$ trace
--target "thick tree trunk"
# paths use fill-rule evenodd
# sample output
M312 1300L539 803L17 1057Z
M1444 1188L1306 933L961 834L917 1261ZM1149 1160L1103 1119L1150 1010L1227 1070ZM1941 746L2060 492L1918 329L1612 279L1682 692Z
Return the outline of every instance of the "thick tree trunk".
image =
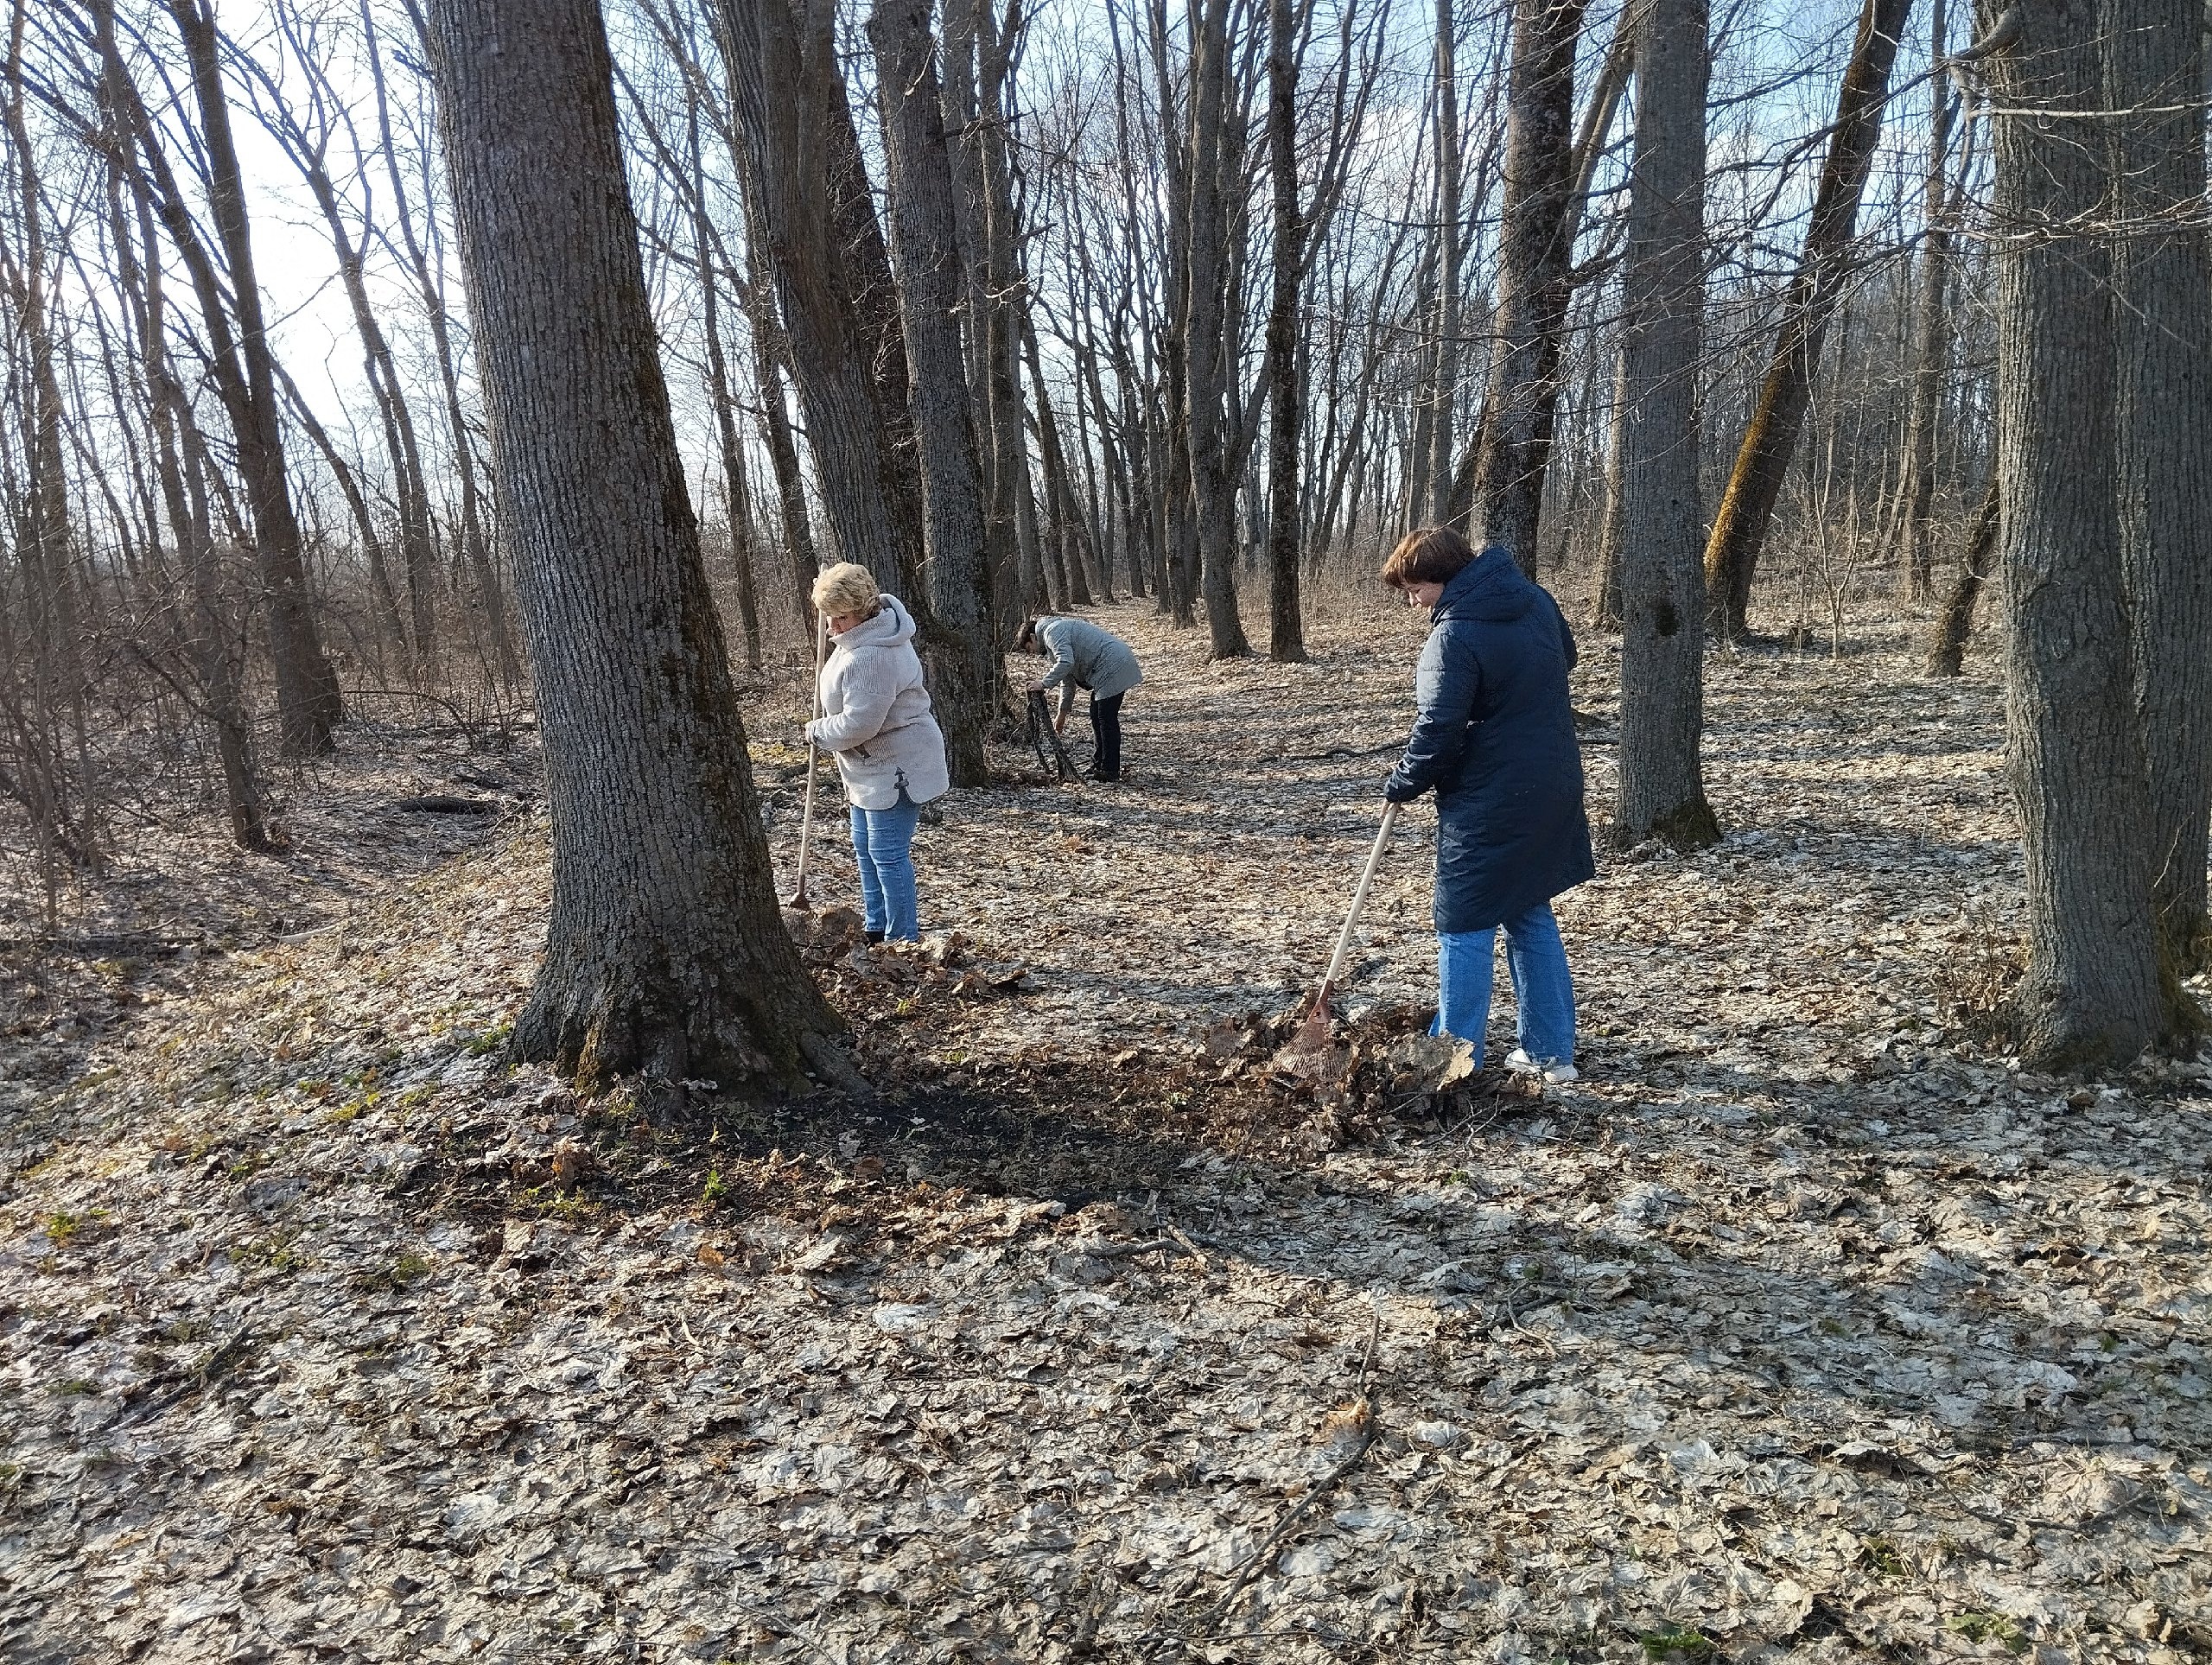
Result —
M270 611L271 654L276 677L280 727L286 750L297 756L327 752L333 731L345 714L338 679L321 646L314 620L302 537L287 478L275 378L256 271L245 191L221 78L216 27L209 0L167 0L185 48L200 118L207 172L207 188L230 278L230 302L237 321L238 382L225 397L235 430L239 468L254 521L254 542Z
M1782 329L1755 410L1744 436L1704 551L1705 580L1713 623L1730 637L1741 636L1757 563L1803 422L1828 322L1844 289L1856 216L1880 132L1884 99L1910 0L1865 0L1854 46L1842 83L1832 136L1796 274L1784 298Z
M2075 229L2099 222L2110 208L2102 138L2083 137L2079 120L2039 118L2035 111L2096 111L2104 99L2097 0L2016 0L2017 40L1988 59L1995 117L1995 216L2015 232L1997 245L1998 454L2008 643L2008 764L2025 835L2028 963L2017 998L2024 1056L2050 1069L2132 1060L2164 1026L2152 880L2150 791L2134 700L2135 673L2116 502L2115 378L2111 254L2106 238Z
M1577 210L1573 122L1573 70L1586 6L1583 0L1516 0L1504 168L1505 178L1493 351L1474 475L1471 518L1484 543L1503 544L1527 573L1535 574L1540 515L1558 403L1558 366L1572 283L1571 259ZM1452 509L1464 518L1470 511L1455 502Z
M554 847L552 906L544 963L513 1039L518 1056L552 1059L592 1089L626 1071L736 1083L788 1080L836 1025L780 925L746 742L675 441L621 157L606 35L596 0L432 0L430 32L460 239L502 499L518 559L545 750Z
M1699 565L1697 372L1701 346L1706 101L1710 67L1707 0L1670 0L1645 12L1637 52L1637 116L1628 236L1623 273L1624 397L1620 440L1622 655L1618 802L1612 837L1624 847L1656 836L1680 849L1711 845L1720 834L1701 782L1703 604Z
M935 661L953 779L963 785L984 784L983 718L995 704L1001 659L992 643L990 575L985 563L983 507L959 315L965 283L955 215L955 196L930 27L931 0L876 0L867 29L874 52L886 157L891 255L899 279L911 420L918 446L930 602L950 649ZM958 696L947 698L947 673L958 678Z
M723 0L728 59L746 156L742 177L764 233L754 246L756 258L764 255L776 289L791 369L799 389L816 474L839 556L892 580L910 562L900 556L899 523L883 485L890 469L870 384L868 358L830 215L831 118L817 83L834 52L828 29L803 25L787 0Z
M2155 896L2170 952L2182 967L2200 969L2212 955L2207 925L2207 826L2212 823L2212 277L2205 229L2206 155L2201 100L2207 74L2198 0L2105 0L2102 11L2110 108L2141 112L2107 125L2121 234L2114 246L2117 448L2120 550L2133 632L2137 704L2149 770Z

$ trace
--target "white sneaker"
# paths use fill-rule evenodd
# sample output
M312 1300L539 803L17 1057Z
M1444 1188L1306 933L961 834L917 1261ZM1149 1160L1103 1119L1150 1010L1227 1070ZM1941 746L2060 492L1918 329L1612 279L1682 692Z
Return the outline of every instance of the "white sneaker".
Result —
M1541 1077L1546 1084L1556 1085L1568 1084L1577 1080L1579 1073L1572 1063L1550 1060L1539 1061L1530 1057L1523 1049L1516 1047L1504 1059L1504 1067L1512 1073Z

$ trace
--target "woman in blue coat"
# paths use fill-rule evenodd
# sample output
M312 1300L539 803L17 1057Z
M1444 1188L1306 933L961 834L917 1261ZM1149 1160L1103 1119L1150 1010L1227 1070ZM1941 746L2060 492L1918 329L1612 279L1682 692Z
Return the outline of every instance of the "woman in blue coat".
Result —
M1517 1007L1517 1042L1507 1067L1560 1083L1574 1079L1575 1020L1571 975L1549 899L1594 876L1580 758L1569 700L1568 675L1577 658L1572 635L1554 599L1497 545L1477 553L1458 532L1434 527L1408 534L1390 554L1381 577L1411 605L1430 608L1433 625L1417 666L1417 715L1410 740L1383 789L1388 801L1401 804L1433 789L1440 818L1433 917L1440 948L1440 1006L1436 1030L1469 1041L1479 1067L1491 994L1495 934L1503 926Z

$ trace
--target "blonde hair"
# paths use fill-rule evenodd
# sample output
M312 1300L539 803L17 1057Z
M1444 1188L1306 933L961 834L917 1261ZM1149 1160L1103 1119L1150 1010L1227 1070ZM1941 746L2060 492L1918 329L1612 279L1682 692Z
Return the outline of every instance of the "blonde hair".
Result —
M815 607L824 615L835 616L849 613L871 618L880 607L880 590L868 569L854 562L838 562L820 571L814 583L810 595Z

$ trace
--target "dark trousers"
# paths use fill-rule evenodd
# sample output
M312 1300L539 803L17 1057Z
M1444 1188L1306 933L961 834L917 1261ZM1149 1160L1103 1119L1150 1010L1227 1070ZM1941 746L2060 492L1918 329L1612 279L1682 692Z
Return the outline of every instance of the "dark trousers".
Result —
M1090 716L1094 733L1095 747L1092 773L1096 778L1106 781L1118 780L1121 772L1121 738L1120 713L1123 695L1103 697L1093 694L1090 707Z

